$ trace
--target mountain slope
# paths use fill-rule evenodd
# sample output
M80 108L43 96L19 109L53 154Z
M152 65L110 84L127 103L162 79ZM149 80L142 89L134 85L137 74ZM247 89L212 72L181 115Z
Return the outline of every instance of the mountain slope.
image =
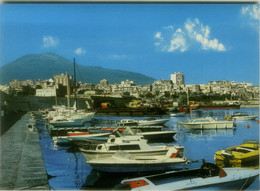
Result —
M24 56L12 62L1 67L1 84L8 84L10 81L15 79L20 80L25 80L30 79L34 81L40 79L42 80L52 78L55 74L59 74L64 73L73 74L73 65L72 61L66 59L52 53L45 53L40 55L34 54ZM137 85L149 84L153 83L154 79L144 75L137 73L119 70L115 70L92 66L85 66L76 64L76 68L77 76L77 81L81 81L86 83L90 83L97 84L103 79L107 79L111 83L119 83L126 80L133 80Z

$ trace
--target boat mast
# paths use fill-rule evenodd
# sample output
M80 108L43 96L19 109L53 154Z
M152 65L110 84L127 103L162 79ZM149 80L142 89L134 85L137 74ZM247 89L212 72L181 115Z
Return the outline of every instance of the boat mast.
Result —
M70 107L70 81L69 76L66 72L67 80L67 106Z
M57 106L57 94L56 85L54 86L55 94L55 106Z
M187 88L187 104L189 107L189 88Z
M75 64L75 57L73 60L73 64L74 68L73 66L74 70L74 94L76 106L76 111L78 107L77 100L76 86L76 77Z

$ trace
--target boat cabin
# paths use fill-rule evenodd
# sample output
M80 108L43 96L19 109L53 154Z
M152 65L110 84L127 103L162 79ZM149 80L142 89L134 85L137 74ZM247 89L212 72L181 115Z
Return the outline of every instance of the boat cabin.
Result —
M110 135L107 141L107 143L97 145L96 150L97 151L107 151L126 150L137 150L148 149L151 147L147 144L147 140L142 136L138 135L134 135L121 137L117 137L114 135Z

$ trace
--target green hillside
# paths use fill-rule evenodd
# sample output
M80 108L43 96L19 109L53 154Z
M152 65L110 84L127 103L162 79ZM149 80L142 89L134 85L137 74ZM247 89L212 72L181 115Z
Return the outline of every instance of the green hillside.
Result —
M1 84L9 84L10 81L15 79L20 80L26 80L30 79L34 81L39 79L43 80L51 78L56 74L66 73L73 74L73 62L69 60L55 54L51 53L45 53L40 55L34 54L26 55L16 60L1 67ZM141 85L154 83L152 82L156 79L137 73L125 71L108 69L100 67L90 66L76 65L77 81L81 81L87 83L91 83L95 84L99 83L103 79L107 79L111 83L119 83L126 80L133 80L136 84Z

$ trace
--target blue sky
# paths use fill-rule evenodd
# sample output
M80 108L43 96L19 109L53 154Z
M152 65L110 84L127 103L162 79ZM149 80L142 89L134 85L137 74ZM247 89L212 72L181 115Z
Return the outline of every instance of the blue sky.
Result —
M101 66L107 68L124 70L141 73L159 80L164 79L170 79L170 74L177 72L185 73L185 84L206 84L210 81L217 80L224 80L242 82L250 82L254 85L259 85L259 7L255 4L1 4L0 8L1 42L1 65L6 64L22 56L29 54L39 54L47 52L52 52L70 60L75 57L78 64L92 66Z

